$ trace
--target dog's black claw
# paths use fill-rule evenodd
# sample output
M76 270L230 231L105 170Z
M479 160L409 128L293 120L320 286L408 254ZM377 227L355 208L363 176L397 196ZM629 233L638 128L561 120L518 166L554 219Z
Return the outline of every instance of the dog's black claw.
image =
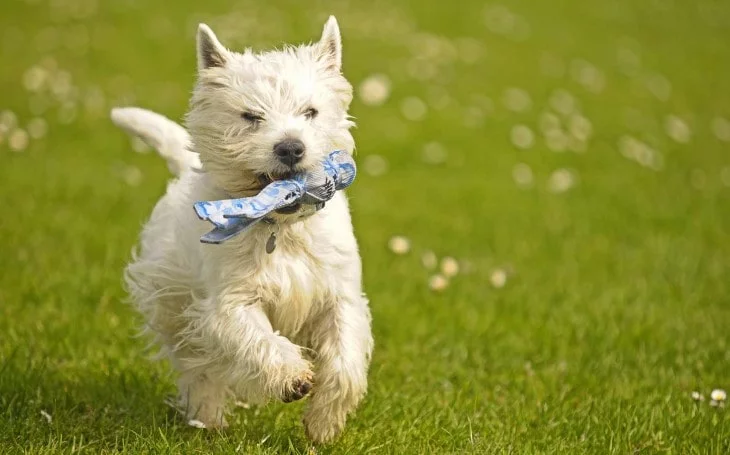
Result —
M306 381L302 383L299 389L302 394L302 396L304 396L308 394L312 387L311 383Z
M309 381L305 380L297 380L293 385L292 390L286 394L282 399L283 402L287 403L299 400L305 397L312 389L312 385Z

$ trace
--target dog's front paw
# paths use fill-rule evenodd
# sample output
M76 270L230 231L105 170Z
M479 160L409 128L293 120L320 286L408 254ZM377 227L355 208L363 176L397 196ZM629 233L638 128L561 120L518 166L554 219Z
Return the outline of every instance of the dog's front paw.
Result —
M290 386L285 389L281 398L283 402L287 403L299 400L305 397L312 389L312 374L308 372L302 378L298 378L293 381Z

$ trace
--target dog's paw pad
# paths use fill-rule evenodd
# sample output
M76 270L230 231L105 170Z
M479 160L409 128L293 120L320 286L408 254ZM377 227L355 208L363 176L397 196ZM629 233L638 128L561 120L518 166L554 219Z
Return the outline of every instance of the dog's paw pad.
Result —
M287 403L299 400L303 398L310 392L312 388L312 382L308 379L300 380L302 379L298 379L294 381L291 389L285 393L282 399L283 402Z

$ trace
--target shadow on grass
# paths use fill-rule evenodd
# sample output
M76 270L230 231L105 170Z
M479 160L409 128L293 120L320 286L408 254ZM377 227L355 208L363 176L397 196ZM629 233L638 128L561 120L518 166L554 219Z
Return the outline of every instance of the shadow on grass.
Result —
M264 408L235 409L229 419L231 427L223 431L202 431L188 426L182 416L165 403L174 393L173 381L151 363L148 370L119 365L102 367L81 362L66 366L61 362L47 360L39 364L17 352L0 362L0 448L34 452L41 448L57 451L87 450L91 453L129 451L176 451L196 448L215 453L233 451L272 453L304 453L310 447L300 425L301 404L284 406L273 404Z

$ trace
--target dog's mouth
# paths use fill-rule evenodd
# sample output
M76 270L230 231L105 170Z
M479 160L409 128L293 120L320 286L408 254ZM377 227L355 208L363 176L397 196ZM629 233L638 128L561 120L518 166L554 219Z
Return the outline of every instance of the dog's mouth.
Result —
M282 173L276 172L275 173L259 174L258 179L262 189L266 186L274 181L290 179L294 176L294 172L286 172Z
M301 207L301 203L297 202L288 206L283 207L275 210L275 212L279 214L288 215L296 213Z

